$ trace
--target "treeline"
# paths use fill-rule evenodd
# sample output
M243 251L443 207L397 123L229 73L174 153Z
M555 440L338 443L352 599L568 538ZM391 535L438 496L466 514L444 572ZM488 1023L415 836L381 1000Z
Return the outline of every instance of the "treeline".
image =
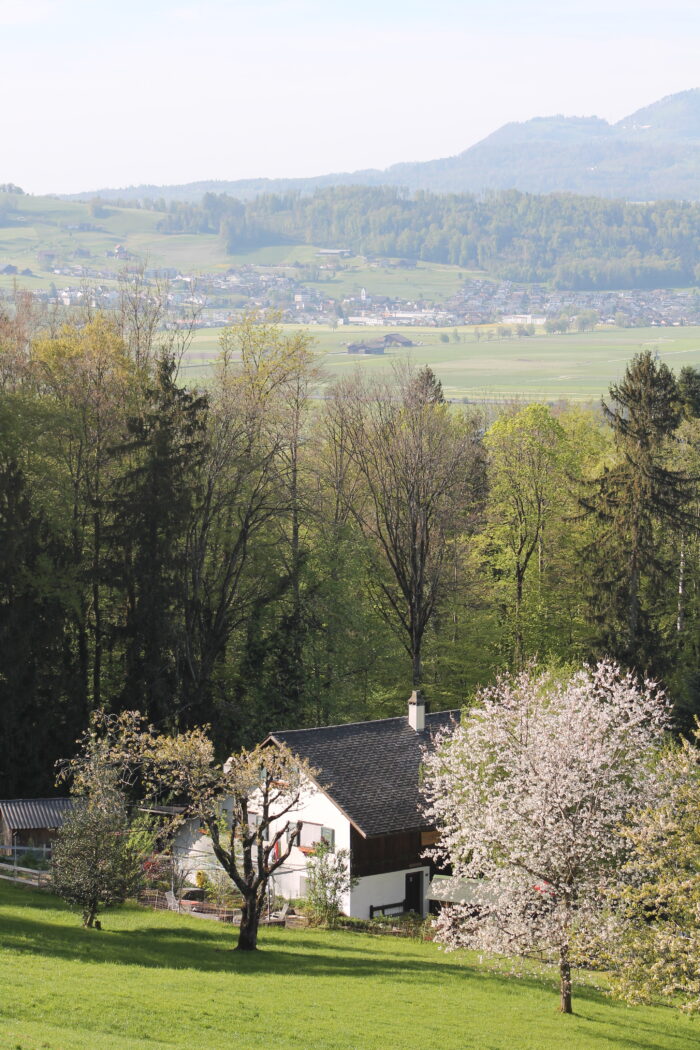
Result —
M178 380L175 348L160 345L138 302L114 319L96 315L80 326L38 331L5 316L0 332L0 798L53 791L55 760L69 756L92 711L140 710L161 730L211 724L219 754L261 740L269 730L402 714L411 688L422 688L435 709L459 705L498 671L534 660L568 662L606 653L667 683L683 723L700 708L700 489L700 375L686 368L678 379L646 353L610 395L605 413L511 405L492 423L447 405L430 369L401 371L381 385L350 377L315 399L319 378L308 339L252 318L225 332L216 376L204 392L184 387Z
M410 195L393 188L337 187L317 191L314 195L262 195L245 203L222 194L206 193L200 204L171 202L158 227L164 233L219 233L230 253L246 252L269 244L304 243L327 247L345 247L362 254L420 260L480 268L500 278L521 282L548 281L560 289L650 288L693 284L698 278L700 259L700 204L664 201L647 204L633 204L565 194L537 195L508 191L482 196L417 193Z

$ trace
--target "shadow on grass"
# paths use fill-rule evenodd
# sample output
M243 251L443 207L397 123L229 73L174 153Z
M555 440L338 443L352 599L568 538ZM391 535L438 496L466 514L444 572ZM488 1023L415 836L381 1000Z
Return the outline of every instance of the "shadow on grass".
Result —
M402 951L392 950L387 938L354 937L344 933L327 933L315 938L299 931L261 931L261 952L235 953L237 930L164 913L160 925L147 910L127 909L127 921L136 920L132 929L83 930L78 915L53 898L29 893L25 900L12 900L12 908L0 917L2 947L19 953L78 962L219 973L305 978L358 979L419 985L423 993L439 997L445 980L466 978L482 991L498 986L499 992L516 998L522 988L555 998L555 980L536 976L513 977L434 952L421 959L422 946L402 941ZM575 1022L590 1025L592 1038L598 1025L606 1030L599 1036L608 1045L631 1050L654 1050L668 1045L670 1010L667 1023L648 1021L637 1011L629 1011L629 1021L613 1016L604 993L589 986L578 986L575 992ZM697 1046L700 1030L692 1033L678 1028L673 1046L680 1050Z

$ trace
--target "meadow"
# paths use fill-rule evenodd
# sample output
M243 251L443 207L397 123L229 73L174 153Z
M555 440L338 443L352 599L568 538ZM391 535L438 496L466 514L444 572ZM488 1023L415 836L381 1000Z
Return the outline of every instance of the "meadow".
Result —
M405 1050L419 1045L427 1050L647 1050L689 1050L698 1046L698 1024L664 1007L627 1007L609 999L595 982L576 987L573 1017L559 1016L556 983L551 972L516 978L468 953L444 953L431 943L339 931L270 929L262 934L260 951L252 956L233 952L234 931L219 924L131 906L104 914L102 932L82 930L77 915L48 895L0 883L0 1047L4 1050L144 1050L148 1047L219 1050L226 1045L251 1050Z
M334 329L316 324L305 329L312 338L328 380L358 368L376 375L390 372L392 363L408 359L419 365L428 364L441 381L447 398L474 400L509 398L555 401L561 399L582 401L597 400L613 383L619 381L634 354L649 347L676 372L686 364L700 369L700 327L603 329L590 332L487 339L488 326L481 326L481 338L477 341L473 328L438 329L434 328L385 328L342 326ZM219 329L200 329L196 334L186 363L185 375L205 378L218 351ZM344 344L363 339L374 339L395 330L415 341L413 348L390 348L382 355L349 355Z

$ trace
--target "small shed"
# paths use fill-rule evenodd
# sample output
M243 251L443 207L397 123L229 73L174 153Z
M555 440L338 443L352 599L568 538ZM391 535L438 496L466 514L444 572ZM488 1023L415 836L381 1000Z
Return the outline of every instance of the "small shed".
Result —
M73 805L72 798L41 798L31 799L0 800L0 847L27 846L49 846L57 831L62 825Z

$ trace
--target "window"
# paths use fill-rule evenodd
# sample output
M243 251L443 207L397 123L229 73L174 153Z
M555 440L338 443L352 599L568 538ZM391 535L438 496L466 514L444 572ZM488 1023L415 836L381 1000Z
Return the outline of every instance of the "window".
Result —
M304 852L309 853L313 852L314 848L319 842L323 841L327 844L332 852L335 848L335 833L333 828L328 827L313 823L307 822L303 822L299 838L299 848Z
M335 833L333 828L327 827L321 827L321 840L326 843L331 851L334 852L335 848Z

